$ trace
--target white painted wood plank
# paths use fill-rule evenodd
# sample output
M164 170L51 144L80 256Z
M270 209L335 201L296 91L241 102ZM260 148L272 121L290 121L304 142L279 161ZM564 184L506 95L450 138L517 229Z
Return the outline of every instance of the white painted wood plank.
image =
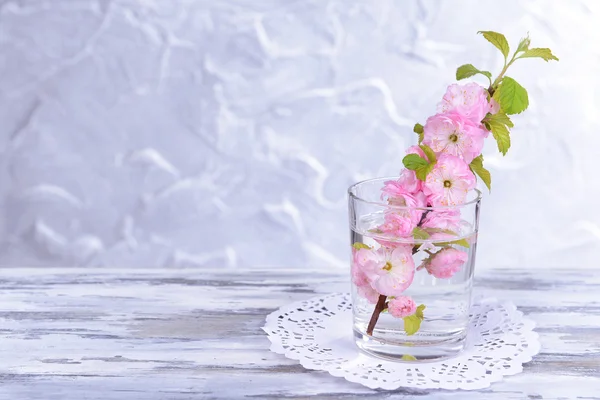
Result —
M267 314L282 305L318 294L348 290L348 277L335 270L305 269L301 270L267 269L259 271L187 270L13 269L3 271L0 281L0 352L2 359L0 366L0 399L38 398L42 399L93 398L113 399L256 398L302 398L313 395L323 398L395 398L390 393L370 390L324 373L305 370L294 361L268 351L269 341L260 329ZM503 270L484 272L477 277L477 292L512 300L537 323L543 347L541 354L525 367L524 373L507 379L479 393L464 392L400 390L395 394L410 397L477 399L558 398L600 398L600 277L586 270L561 270L540 274L538 270Z

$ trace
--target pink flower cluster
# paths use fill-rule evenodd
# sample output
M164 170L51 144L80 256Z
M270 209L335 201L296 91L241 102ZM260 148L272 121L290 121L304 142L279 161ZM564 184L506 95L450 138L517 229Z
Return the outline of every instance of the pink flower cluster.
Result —
M423 210L413 209L417 207L454 206L464 203L468 192L476 186L476 179L468 164L480 154L489 131L481 124L487 113L499 112L496 101L488 102L488 94L485 88L475 83L470 83L465 85L454 84L449 86L438 107L438 113L428 119L423 128L423 143L431 148L436 154L437 162L424 181L418 180L415 171L406 169L402 171L398 180L386 182L382 195L392 207L386 213L384 222L379 228L382 233L398 237L409 237L423 216ZM457 212L429 212L422 226L431 228L456 230L459 217ZM422 149L418 146L412 146L407 150L407 154L416 154L428 161Z
M415 271L415 265L412 256L412 246L407 246L401 245L393 248L381 247L376 250L368 248L353 249L352 277L353 282L357 287L360 293L372 303L376 302L379 294L387 296L398 296L412 283Z
M458 272L467 261L468 253L440 243L453 241L460 230L460 210L455 208L443 208L464 203L468 193L476 184L476 179L469 165L482 151L484 140L490 132L481 124L487 114L499 112L498 104L488 100L488 93L484 88L474 83L463 85L450 85L438 107L438 113L428 119L423 127L422 143L430 148L436 156L435 165L425 153L426 147L412 146L407 150L407 154L415 154L431 164L425 178L418 179L416 171L404 169L397 180L385 182L381 196L390 205L385 211L383 221L375 231L380 235L375 239L382 246L376 249L366 246L353 249L352 278L359 295L373 304L377 303L380 295L387 296L389 314L399 318L414 314L416 310L415 302L403 293L412 283L415 272L413 256L413 246L408 239L406 245L398 244L397 238L412 238L416 227L426 231L429 236L426 243L422 243L419 249L426 251L430 254L417 269L424 269L435 278L448 279Z
M388 310L391 315L398 318L402 318L411 315L415 313L417 308L416 304L412 298L408 296L399 296L389 301L388 306Z
M420 265L418 269L425 268L429 274L437 278L445 279L450 278L457 272L459 271L462 266L467 260L467 253L451 247L449 247L441 250L425 261Z
M385 247L381 247L375 250L367 247L353 250L352 275L352 280L356 287L359 295L365 298L372 304L377 303L380 294L391 297L388 306L390 314L399 318L414 314L416 310L416 304L410 297L401 295L411 284L414 277L415 269L411 246L397 246L392 249Z

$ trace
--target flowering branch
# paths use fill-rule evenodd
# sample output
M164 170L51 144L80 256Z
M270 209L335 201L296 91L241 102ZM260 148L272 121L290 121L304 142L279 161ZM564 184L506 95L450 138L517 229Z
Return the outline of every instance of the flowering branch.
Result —
M489 83L488 89L475 83L450 85L438 106L437 113L429 118L424 125L417 123L413 131L418 134L418 145L410 147L402 161L405 167L398 179L386 182L382 195L392 207L384 211L382 224L369 231L381 236L373 238L381 247L373 248L360 242L354 243L352 271L352 278L359 294L375 306L366 331L367 335L372 335L380 315L386 308L393 317L403 318L406 335L414 334L420 327L425 306L419 306L403 292L413 283L415 271L424 269L436 279L449 279L468 261L468 253L456 247L469 248L469 240L459 238L461 227L460 211L454 207L465 203L468 193L476 187L477 177L491 190L491 173L484 168L482 151L485 139L491 133L501 153L505 155L510 147L510 129L514 126L509 116L520 113L527 109L529 101L526 89L506 74L511 65L522 58L541 58L546 61L559 59L547 48L530 48L530 37L522 38L513 54L504 35L490 31L480 31L484 38L498 49L504 57L503 67L494 80L490 71L480 70L471 64L461 65L456 72L456 79L460 80L477 75L484 75ZM422 249L428 255L416 269L413 255ZM441 248L433 253L432 245ZM423 207L433 207L424 212Z

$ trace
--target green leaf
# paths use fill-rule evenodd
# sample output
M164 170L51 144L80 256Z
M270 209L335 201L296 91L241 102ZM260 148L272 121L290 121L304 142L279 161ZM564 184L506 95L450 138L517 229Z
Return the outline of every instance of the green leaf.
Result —
M494 94L494 98L500 105L503 111L507 114L518 114L527 109L529 103L526 89L519 84L513 79L509 77L504 77L500 85Z
M510 119L505 113L499 112L496 114L489 114L485 117L485 121L496 121L505 125L512 128L514 125Z
M446 247L452 245L458 245L462 246L466 248L470 248L470 243L465 239L458 239L458 240L442 242L434 242L433 244L439 247Z
M434 228L425 228L427 232L427 233L431 234L436 233L443 233L456 236L458 235L457 233L453 231L448 229Z
M429 165L429 162L424 159L417 154L407 154L403 159L403 163L406 168L410 170L416 170L422 167L425 167Z
M371 249L371 247L363 243L357 242L355 242L352 246L355 250L366 249Z
M401 360L406 361L417 361L417 358L411 355L407 354L406 354L401 357Z
M416 333L420 328L420 327L422 320L414 314L403 318L404 322L404 329L407 335L412 335Z
M490 31L479 31L484 37L487 40L500 50L506 59L507 59L510 50L508 42L504 35L496 32Z
M451 244L454 244L459 245L466 248L470 248L470 244L467 240L463 238L456 241L451 242Z
M484 122L485 126L492 132L493 136L497 142L498 148L504 156L510 147L510 139L508 127L513 127L514 125L510 119L506 114L500 112L493 115L489 114L485 117ZM477 173L483 180L485 178L475 169L478 165L470 165L473 172ZM490 174L486 170L482 170L483 174ZM491 190L490 186L487 187ZM480 168L483 168L482 164ZM481 161L483 162L483 157Z
M467 78L468 78L477 74L481 74L485 76L489 79L491 79L491 73L488 71L483 71L478 69L471 64L466 64L459 67L458 68L456 72L456 78L457 80L461 80Z
M517 48L516 53L520 53L519 52L528 50L530 44L530 40L528 35L527 37L526 37L522 39L521 40Z
M492 134L497 143L499 151L504 155L506 155L506 153L510 147L510 138L509 131L506 125L496 120L491 120L487 122L490 126Z
M424 240L429 238L430 236L425 230L419 227L415 227L412 232L412 235L414 239L419 239Z
M559 61L559 59L555 56L554 56L549 48L531 48L533 49L529 49L524 53L517 58L541 58L548 62L548 61L553 60Z
M466 248L470 248L470 244L465 238L449 242L448 243L448 244L453 245L459 245Z
M416 176L419 180L424 181L426 181L426 178L428 174L432 171L435 165L436 164L427 164L426 166L420 167L415 170Z
M491 175L489 171L483 167L483 157L484 156L480 155L474 159L469 165L472 172L480 177L480 178L484 183L490 192L491 190Z
M404 329L407 335L412 335L418 331L424 318L423 310L427 307L422 304L417 307L416 313L409 316L403 318L404 322Z
M420 144L419 146L423 151L425 154L427 158L430 163L435 164L437 161L435 153L430 147L424 144Z

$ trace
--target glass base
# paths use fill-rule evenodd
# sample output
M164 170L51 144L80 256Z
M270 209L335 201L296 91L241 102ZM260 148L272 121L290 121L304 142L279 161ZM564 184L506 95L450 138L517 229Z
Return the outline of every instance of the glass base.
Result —
M441 339L434 336L430 338L424 337L421 333L415 341L409 341L409 339L402 343L398 343L398 341L391 341L366 335L358 330L354 328L354 340L359 349L363 352L369 355L391 361L410 362L427 362L438 361L451 358L457 355L464 349L466 342L466 331L460 331L450 335L446 335Z

